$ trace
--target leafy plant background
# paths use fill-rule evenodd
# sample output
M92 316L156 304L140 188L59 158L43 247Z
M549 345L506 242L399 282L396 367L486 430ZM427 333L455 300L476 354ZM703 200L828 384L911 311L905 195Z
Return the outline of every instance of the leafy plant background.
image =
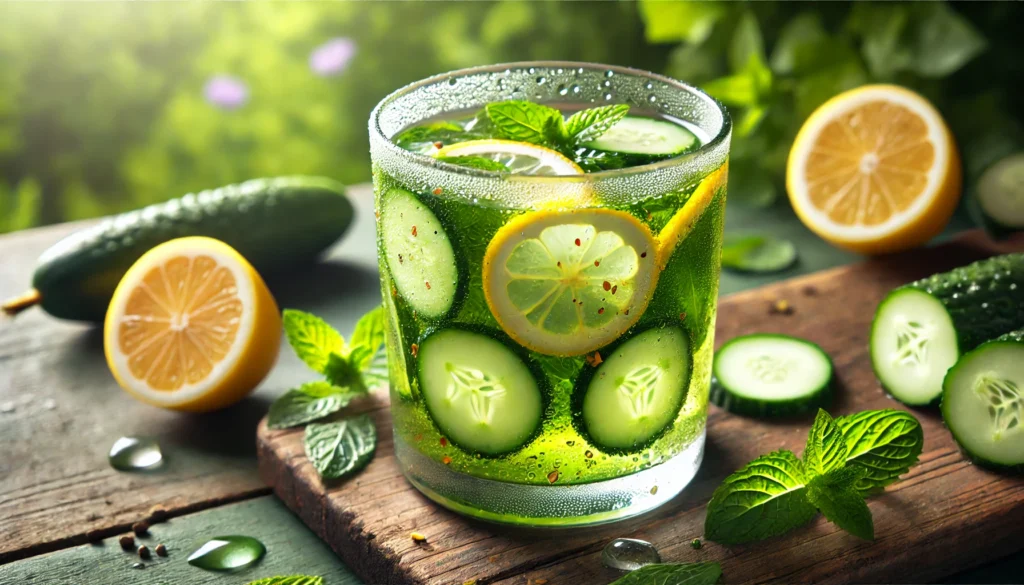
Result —
M532 2L462 3L0 3L0 232L111 213L175 197L187 192L259 176L283 174L323 174L352 184L369 178L366 119L376 101L401 85L443 71L480 64L527 59L573 59L628 65L661 72L701 85L728 105L736 121L730 191L733 204L770 205L779 199L786 156L793 136L810 111L837 92L868 82L887 81L914 87L933 100L951 122L970 170L1020 136L1020 112L1010 109L1011 89L1024 82L1024 62L1017 58L1016 25L1024 14L1021 3L916 3Z

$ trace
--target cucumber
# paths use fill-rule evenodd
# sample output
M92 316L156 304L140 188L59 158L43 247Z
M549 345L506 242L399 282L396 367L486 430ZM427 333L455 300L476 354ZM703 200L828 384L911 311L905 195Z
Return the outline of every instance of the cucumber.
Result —
M975 184L970 201L976 218L979 218L989 234L998 239L1017 231L1024 230L1024 152L1017 152L995 162L982 173Z
M755 416L783 416L803 414L824 405L831 395L831 384L833 377L833 366L829 357L818 345L806 340L782 334L753 334L736 337L725 344L715 353L713 365L714 383L709 397L712 402L731 412Z
M609 452L626 452L644 448L670 427L681 407L688 391L691 373L691 362L688 335L679 326L657 326L633 336L606 354L603 362L593 372L592 376L581 376L577 393L583 397L578 412L583 431L594 445Z
M699 148L700 142L694 134L682 126L671 122L627 115L596 139L583 145L584 148L607 153L613 153L640 164L673 157Z
M462 449L488 456L502 455L519 449L531 440L539 430L545 401L538 380L518 353L496 339L498 334L484 334L461 329L450 328L438 331L428 336L419 346L417 363L419 386L428 412L442 434Z
M971 459L986 466L1024 471L1024 329L1020 329L983 344L964 355L947 373L944 380L941 407L943 419L957 442Z
M1008 254L987 259L915 282L893 290L878 305L870 333L869 350L874 370L884 388L896 398L907 405L924 405L934 402L942 393L943 378L962 354L995 337L1024 326L1024 254Z
M446 315L451 309L456 297L459 280L456 258L449 238L437 216L423 203L408 191L396 187L391 189L382 197L380 213L380 239L385 257L395 285L402 297L417 314L426 318L437 319Z
M313 177L281 177L258 179L200 192L108 218L96 225L71 234L47 250L40 257L33 278L33 290L2 305L3 312L13 314L37 304L54 317L74 320L102 322L114 291L124 274L145 252L166 241L187 236L205 236L221 240L237 250L264 276L315 258L344 233L352 221L353 208L341 184L329 179Z

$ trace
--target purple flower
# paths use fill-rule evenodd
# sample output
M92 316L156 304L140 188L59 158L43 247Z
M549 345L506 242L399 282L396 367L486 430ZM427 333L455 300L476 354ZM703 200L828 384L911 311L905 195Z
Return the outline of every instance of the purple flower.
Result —
M335 38L321 45L312 51L309 58L309 66L314 73L325 77L337 75L343 72L356 52L356 46L354 40L347 38Z
M248 101L249 93L247 85L241 80L235 77L226 75L217 75L210 78L204 87L204 96L208 102L223 109L232 110L242 106Z

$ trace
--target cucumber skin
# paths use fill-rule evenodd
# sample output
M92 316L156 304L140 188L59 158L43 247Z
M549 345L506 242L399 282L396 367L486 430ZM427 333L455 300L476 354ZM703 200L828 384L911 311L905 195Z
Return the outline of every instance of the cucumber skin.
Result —
M354 210L341 184L329 179L310 177L281 177L257 179L204 191L107 218L99 224L71 234L44 252L41 256L33 277L33 286L42 296L41 307L54 317L72 320L102 322L114 291L126 271L147 251L157 245L179 237L203 235L221 240L234 248L264 275L315 258L345 232L352 221Z
M756 400L735 394L727 390L718 380L713 363L713 373L709 395L709 401L722 409L735 414L757 418L779 418L799 416L825 407L831 402L835 377L834 366L829 378L821 390L809 396L774 402ZM832 361L828 354L816 344L802 339L780 334L751 334L734 338L727 342L716 352L716 356L729 345L739 340L755 337L770 337L791 339L814 346L831 365Z
M1024 252L999 256L983 260L911 283L900 288L913 288L931 295L944 305L955 326L959 351L961 355L987 341L1024 326Z
M961 452L969 459L976 464L990 469L1014 472L1024 472L1024 462L1014 465L1009 465L992 461L972 453L963 447L952 427L947 423L951 414L947 407L947 401L942 399L940 408L944 423L956 442ZM1005 343L1020 344L1024 350L1024 329L1019 329L1004 334L978 346L972 351L983 351L985 346L992 344ZM946 374L943 385L942 398L952 392L951 383L953 373L960 365L961 359Z

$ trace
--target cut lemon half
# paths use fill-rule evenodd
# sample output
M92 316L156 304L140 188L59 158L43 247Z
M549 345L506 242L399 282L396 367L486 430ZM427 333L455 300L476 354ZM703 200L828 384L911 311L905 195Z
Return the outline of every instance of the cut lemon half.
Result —
M657 243L647 227L627 213L604 209L548 210L532 212L514 219L500 229L490 243L483 260L483 286L486 300L493 315L508 335L525 347L543 354L565 356L579 355L607 345L634 324L644 311L655 288L659 273L656 263Z
M658 251L659 267L664 270L679 243L685 239L721 188L725 187L728 174L728 161L704 178L684 205L669 221L660 232L658 236L659 247Z
M228 245L210 238L190 237L165 242L146 253L128 270L115 291L105 319L104 346L108 365L120 386L135 397L158 407L197 412L214 410L233 404L251 392L267 374L277 358L281 334L281 320L277 305L260 276L244 258Z
M469 141L451 144L440 149L434 155L439 157L477 156L501 163L508 168L510 173L523 175L548 176L583 175L584 171L575 163L557 151L531 143L496 139Z
M951 133L938 111L920 95L900 87L889 85L871 85L848 91L829 100L811 115L798 133L788 159L787 188L791 203L803 223L822 238L840 247L861 253L876 254L899 251L921 244L942 231L957 206L961 185L961 165Z

